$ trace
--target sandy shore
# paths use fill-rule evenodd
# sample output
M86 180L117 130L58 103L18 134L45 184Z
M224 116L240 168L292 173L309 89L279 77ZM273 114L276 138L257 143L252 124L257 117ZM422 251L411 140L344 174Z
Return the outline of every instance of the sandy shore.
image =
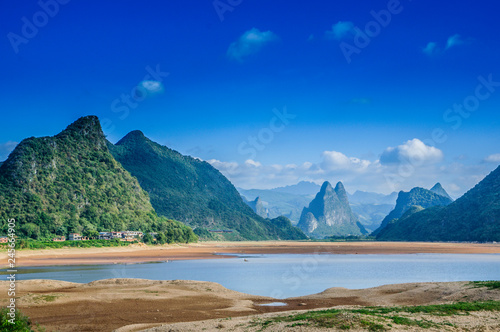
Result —
M285 253L296 254L328 253L335 254L401 254L424 253L459 253L463 254L482 253L500 253L500 244L450 243L387 242L294 242L267 241L263 242L206 242L184 245L172 245L156 246L134 245L127 247L95 248L73 248L30 250L21 250L17 252L16 262L18 266L82 265L135 263L173 260L204 259L225 258L215 253L258 254L281 254ZM6 268L8 260L7 252L3 250L0 254L0 266Z
M216 283L193 281L154 281L142 279L109 279L83 284L59 281L39 280L19 281L17 285L17 308L49 331L112 331L127 332L155 328L151 331L237 331L258 331L262 326L252 323L263 318L257 315L276 313L287 315L294 311L322 308L383 305L390 306L434 304L466 300L471 301L500 300L500 289L475 288L467 282L429 283L413 283L382 286L368 289L352 290L341 288L331 288L319 294L281 300L287 306L277 307L268 307L258 305L275 301L271 298L249 295L229 290ZM0 305L7 305L7 281L0 281ZM496 324L500 328L500 314L488 312ZM283 327L278 325L266 331L282 331ZM484 325L485 317L478 321ZM294 329L298 331L309 331L306 329ZM473 320L469 317L469 324ZM251 316L246 318L236 317Z

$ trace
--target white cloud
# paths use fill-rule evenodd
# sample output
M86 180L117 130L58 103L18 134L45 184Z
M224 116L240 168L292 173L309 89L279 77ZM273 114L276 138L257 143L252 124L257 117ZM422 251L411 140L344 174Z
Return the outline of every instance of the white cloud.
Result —
M464 42L459 34L455 34L455 35L449 37L447 41L446 49L448 49L454 46L457 46L463 44Z
M438 52L437 43L435 42L429 42L426 46L426 47L422 49L423 53L424 53L427 55L431 56L437 53Z
M229 47L227 52L227 56L232 59L239 61L243 61L244 58L248 56L257 53L265 45L269 43L278 39L278 38L274 33L270 31L266 31L262 32L257 28L253 28L247 31L236 41L232 43Z
M484 159L484 162L491 163L496 163L496 164L500 163L500 153L498 154L493 154L489 156Z
M140 86L147 90L148 92L155 93L162 92L163 90L163 85L161 82L152 80L145 80L140 83Z
M425 46L427 47L422 48L422 52L429 56L438 55L436 54L441 54L445 51L453 47L465 44L465 42L459 34L457 34L450 36L447 40L446 45L444 48L440 46L437 42L430 42Z
M353 32L354 30L354 25L352 22L348 21L339 21L339 22L333 25L332 24L332 29L325 32L325 36L328 38L333 39L340 40L354 34Z
M7 142L2 144L0 144L0 161L2 161L6 160L8 156L14 149L17 146L18 142L10 141Z
M324 151L322 155L323 161L321 164L321 168L325 171L347 170L360 171L365 170L371 163L370 161L352 157L350 158L342 153L335 151Z
M382 154L379 161L384 165L402 163L408 163L414 166L420 166L426 164L435 163L441 161L443 157L442 151L434 147L426 145L420 140L416 138L412 140L409 140L403 144L396 147L388 147Z
M213 159L208 161L212 166L218 169L236 186L248 189L266 189L295 184L301 181L310 181L320 184L328 179L332 184L342 180L348 191L352 193L357 190L385 193L402 190L408 191L417 186L430 189L436 182L440 182L453 197L458 197L481 181L492 169L492 164L484 163L477 165L465 165L459 162L453 162L449 164L436 164L427 162L439 160L443 154L437 149L427 146L418 140L411 140L400 146L386 149L392 151L398 151L401 155L408 156L412 155L418 160L418 156L425 156L427 161L418 167L407 168L401 163L382 164L379 160L371 161L349 156L337 151L324 151L317 163L307 162L300 164L276 164L266 165L251 159L241 163L233 162L225 162Z

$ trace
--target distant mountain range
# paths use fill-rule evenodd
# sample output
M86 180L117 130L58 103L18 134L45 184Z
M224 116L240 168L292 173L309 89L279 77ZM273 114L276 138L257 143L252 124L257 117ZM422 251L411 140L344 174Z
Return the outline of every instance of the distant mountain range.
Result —
M494 171L472 189L454 202L439 182L429 190L417 187L408 192L387 195L358 191L350 196L340 181L334 189L328 181L321 186L311 182L301 182L295 185L266 190L238 190L217 170L208 163L182 154L152 141L139 131L131 132L114 145L106 140L97 117L87 116L77 120L58 135L52 137L30 138L23 140L0 166L0 219L15 218L18 222L17 236L39 239L76 232L121 230L164 231L168 228L192 232L189 225L201 238L227 240L292 240L329 237L367 234L370 230L379 240L442 241L500 241L500 167ZM0 234L7 233L6 224L0 225Z
M326 181L308 207L304 207L297 227L299 228L307 235L314 238L325 238L331 236L342 236L367 234L367 232L361 224L359 224L358 219L353 213L350 207L346 191L342 183L339 181L334 189L330 183Z
M273 189L245 189L237 188L241 195L246 198L248 202L253 202L258 196L260 205L266 212L268 217L275 218L282 215L288 218L296 225L299 221L303 208L309 205L321 188L321 186L311 182L302 181L297 184ZM378 228L381 222L388 213L394 208L397 196L397 192L387 195L370 192L356 191L353 195L347 194L352 211L357 215L360 223L370 232ZM254 202L249 204L256 212Z
M452 200L438 182L431 190L418 187L414 188L409 192L400 191L397 199L395 208L384 218L379 228L373 232L373 235L378 235L392 220L397 219L403 216L403 214L413 206L419 206L425 209L434 206L445 206L452 203Z
M302 181L294 185L289 185L284 187L280 187L272 189L270 189L270 191L282 193L286 193L290 194L306 196L314 196L320 190L321 186L313 182L306 181Z
M414 210L398 219L394 219L377 234L377 239L384 240L427 241L500 241L500 166L472 189L455 201L445 206L439 205L425 209L421 207L413 207ZM438 192L442 191L437 187Z

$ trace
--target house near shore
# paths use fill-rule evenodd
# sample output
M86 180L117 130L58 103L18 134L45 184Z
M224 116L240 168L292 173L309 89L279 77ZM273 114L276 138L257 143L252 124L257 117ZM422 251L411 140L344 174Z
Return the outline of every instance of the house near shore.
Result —
M78 241L82 240L82 236L78 233L70 233L69 236L69 240L72 241Z
M9 241L8 242L9 238L6 236L0 236L0 244L8 243Z
M110 240L112 239L112 235L111 232L99 232L99 239L104 240Z
M143 237L143 232L137 231L123 231L121 232L122 236L122 241L133 241Z
M62 242L66 240L66 237L64 236L60 236L53 238L52 241L55 242Z
M121 239L122 237L122 232L114 231L111 232L111 237L114 239Z

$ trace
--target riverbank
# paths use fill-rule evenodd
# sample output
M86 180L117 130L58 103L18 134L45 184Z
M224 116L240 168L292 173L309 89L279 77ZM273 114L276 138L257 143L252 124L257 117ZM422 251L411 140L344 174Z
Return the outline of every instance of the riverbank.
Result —
M415 242L315 242L263 241L261 242L205 242L181 245L177 244L158 246L149 246L138 244L125 247L85 248L42 249L34 250L18 250L16 257L16 263L17 267L26 266L84 265L115 264L125 264L177 260L224 258L228 256L214 255L224 253L247 254L308 254L319 253L342 254L403 254L426 253L485 254L500 253L500 243L437 243ZM1 267L6 268L8 260L7 252L3 250L0 254Z
M460 301L500 301L500 290L468 282L422 283L413 283L388 285L365 289L353 290L342 288L331 288L317 294L281 300L241 293L227 289L219 284L208 282L176 280L172 281L156 281L141 279L107 279L84 284L50 280L38 280L18 281L16 290L17 308L48 331L111 331L116 329L120 332L129 332L153 328L157 331L200 331L202 327L209 331L232 330L233 320L252 331L260 330L269 317L256 315L276 313L275 315L287 316L299 310L312 310L320 308L357 308L371 306L409 306L448 303ZM9 300L6 291L0 291L0 305L5 306ZM286 306L260 306L275 301L284 302ZM491 314L499 327L499 315L497 311ZM0 281L0 288L5 290L8 285L6 281ZM268 331L279 331L283 327L279 325ZM467 316L472 325L474 317ZM253 316L246 319L238 318L244 316ZM484 324L485 319L478 322Z

